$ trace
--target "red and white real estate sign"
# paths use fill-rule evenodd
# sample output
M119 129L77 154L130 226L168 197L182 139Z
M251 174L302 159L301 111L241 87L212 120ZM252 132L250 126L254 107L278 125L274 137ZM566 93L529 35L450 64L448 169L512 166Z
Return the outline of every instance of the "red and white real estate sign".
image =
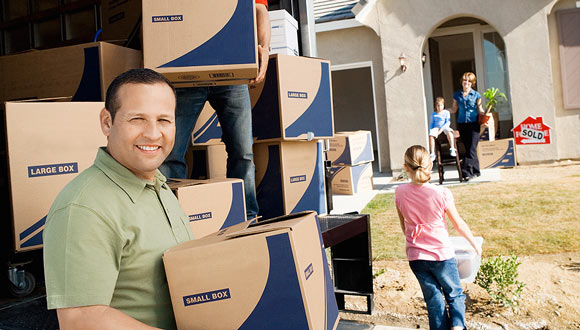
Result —
M519 145L538 144L551 144L550 131L551 127L543 123L543 117L537 117L529 116L523 121L518 125L512 129L513 133L514 133L515 143Z

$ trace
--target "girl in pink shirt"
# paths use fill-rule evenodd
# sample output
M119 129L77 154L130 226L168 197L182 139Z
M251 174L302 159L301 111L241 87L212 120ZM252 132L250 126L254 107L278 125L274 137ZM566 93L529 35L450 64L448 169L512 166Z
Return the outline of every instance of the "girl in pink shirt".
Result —
M406 149L404 167L412 182L401 185L395 190L395 201L402 230L406 237L406 251L410 267L417 278L421 287L427 307L431 330L448 329L457 330L465 328L465 296L462 291L453 248L450 244L445 217L446 213L458 233L467 239L480 256L482 250L476 243L469 227L459 215L455 206L453 196L447 188L436 186L430 184L432 164L428 151L422 146L416 145ZM446 309L446 301L449 310Z

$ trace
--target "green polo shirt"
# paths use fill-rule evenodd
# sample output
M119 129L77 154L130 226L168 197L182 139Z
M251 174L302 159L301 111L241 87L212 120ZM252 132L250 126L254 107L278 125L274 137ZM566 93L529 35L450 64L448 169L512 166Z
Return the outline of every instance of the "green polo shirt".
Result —
M44 232L44 262L48 309L95 305L109 305L149 325L167 329L176 328L166 279L162 262L162 255L164 251L182 242L193 239L188 219L175 197L165 182L165 178L158 170L153 182L140 179L110 156L102 147L93 165L73 179L60 193L49 211Z

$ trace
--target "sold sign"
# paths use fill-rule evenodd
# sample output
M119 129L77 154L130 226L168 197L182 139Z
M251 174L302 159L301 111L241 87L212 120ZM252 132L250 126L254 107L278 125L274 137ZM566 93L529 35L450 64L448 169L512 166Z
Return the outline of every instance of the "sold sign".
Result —
M527 144L551 144L550 135L550 131L551 127L543 123L543 117L536 117L530 116L527 118L518 125L511 130L514 132L515 143L520 145Z

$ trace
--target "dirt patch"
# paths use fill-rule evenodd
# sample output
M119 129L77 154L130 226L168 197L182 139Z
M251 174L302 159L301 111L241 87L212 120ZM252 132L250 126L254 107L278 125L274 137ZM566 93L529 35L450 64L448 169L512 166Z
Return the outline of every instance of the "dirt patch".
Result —
M526 284L521 299L521 306L516 312L493 304L487 292L475 284L462 284L466 295L466 316L468 329L492 329L580 329L580 276L580 252L547 255L528 256L520 258L522 262L519 268L519 280ZM383 325L428 329L427 313L420 288L406 261L378 261L373 264L375 273L383 273L375 277L375 312L371 315L348 313L340 313L343 319ZM361 311L366 309L365 300L352 298L347 300L347 308Z

